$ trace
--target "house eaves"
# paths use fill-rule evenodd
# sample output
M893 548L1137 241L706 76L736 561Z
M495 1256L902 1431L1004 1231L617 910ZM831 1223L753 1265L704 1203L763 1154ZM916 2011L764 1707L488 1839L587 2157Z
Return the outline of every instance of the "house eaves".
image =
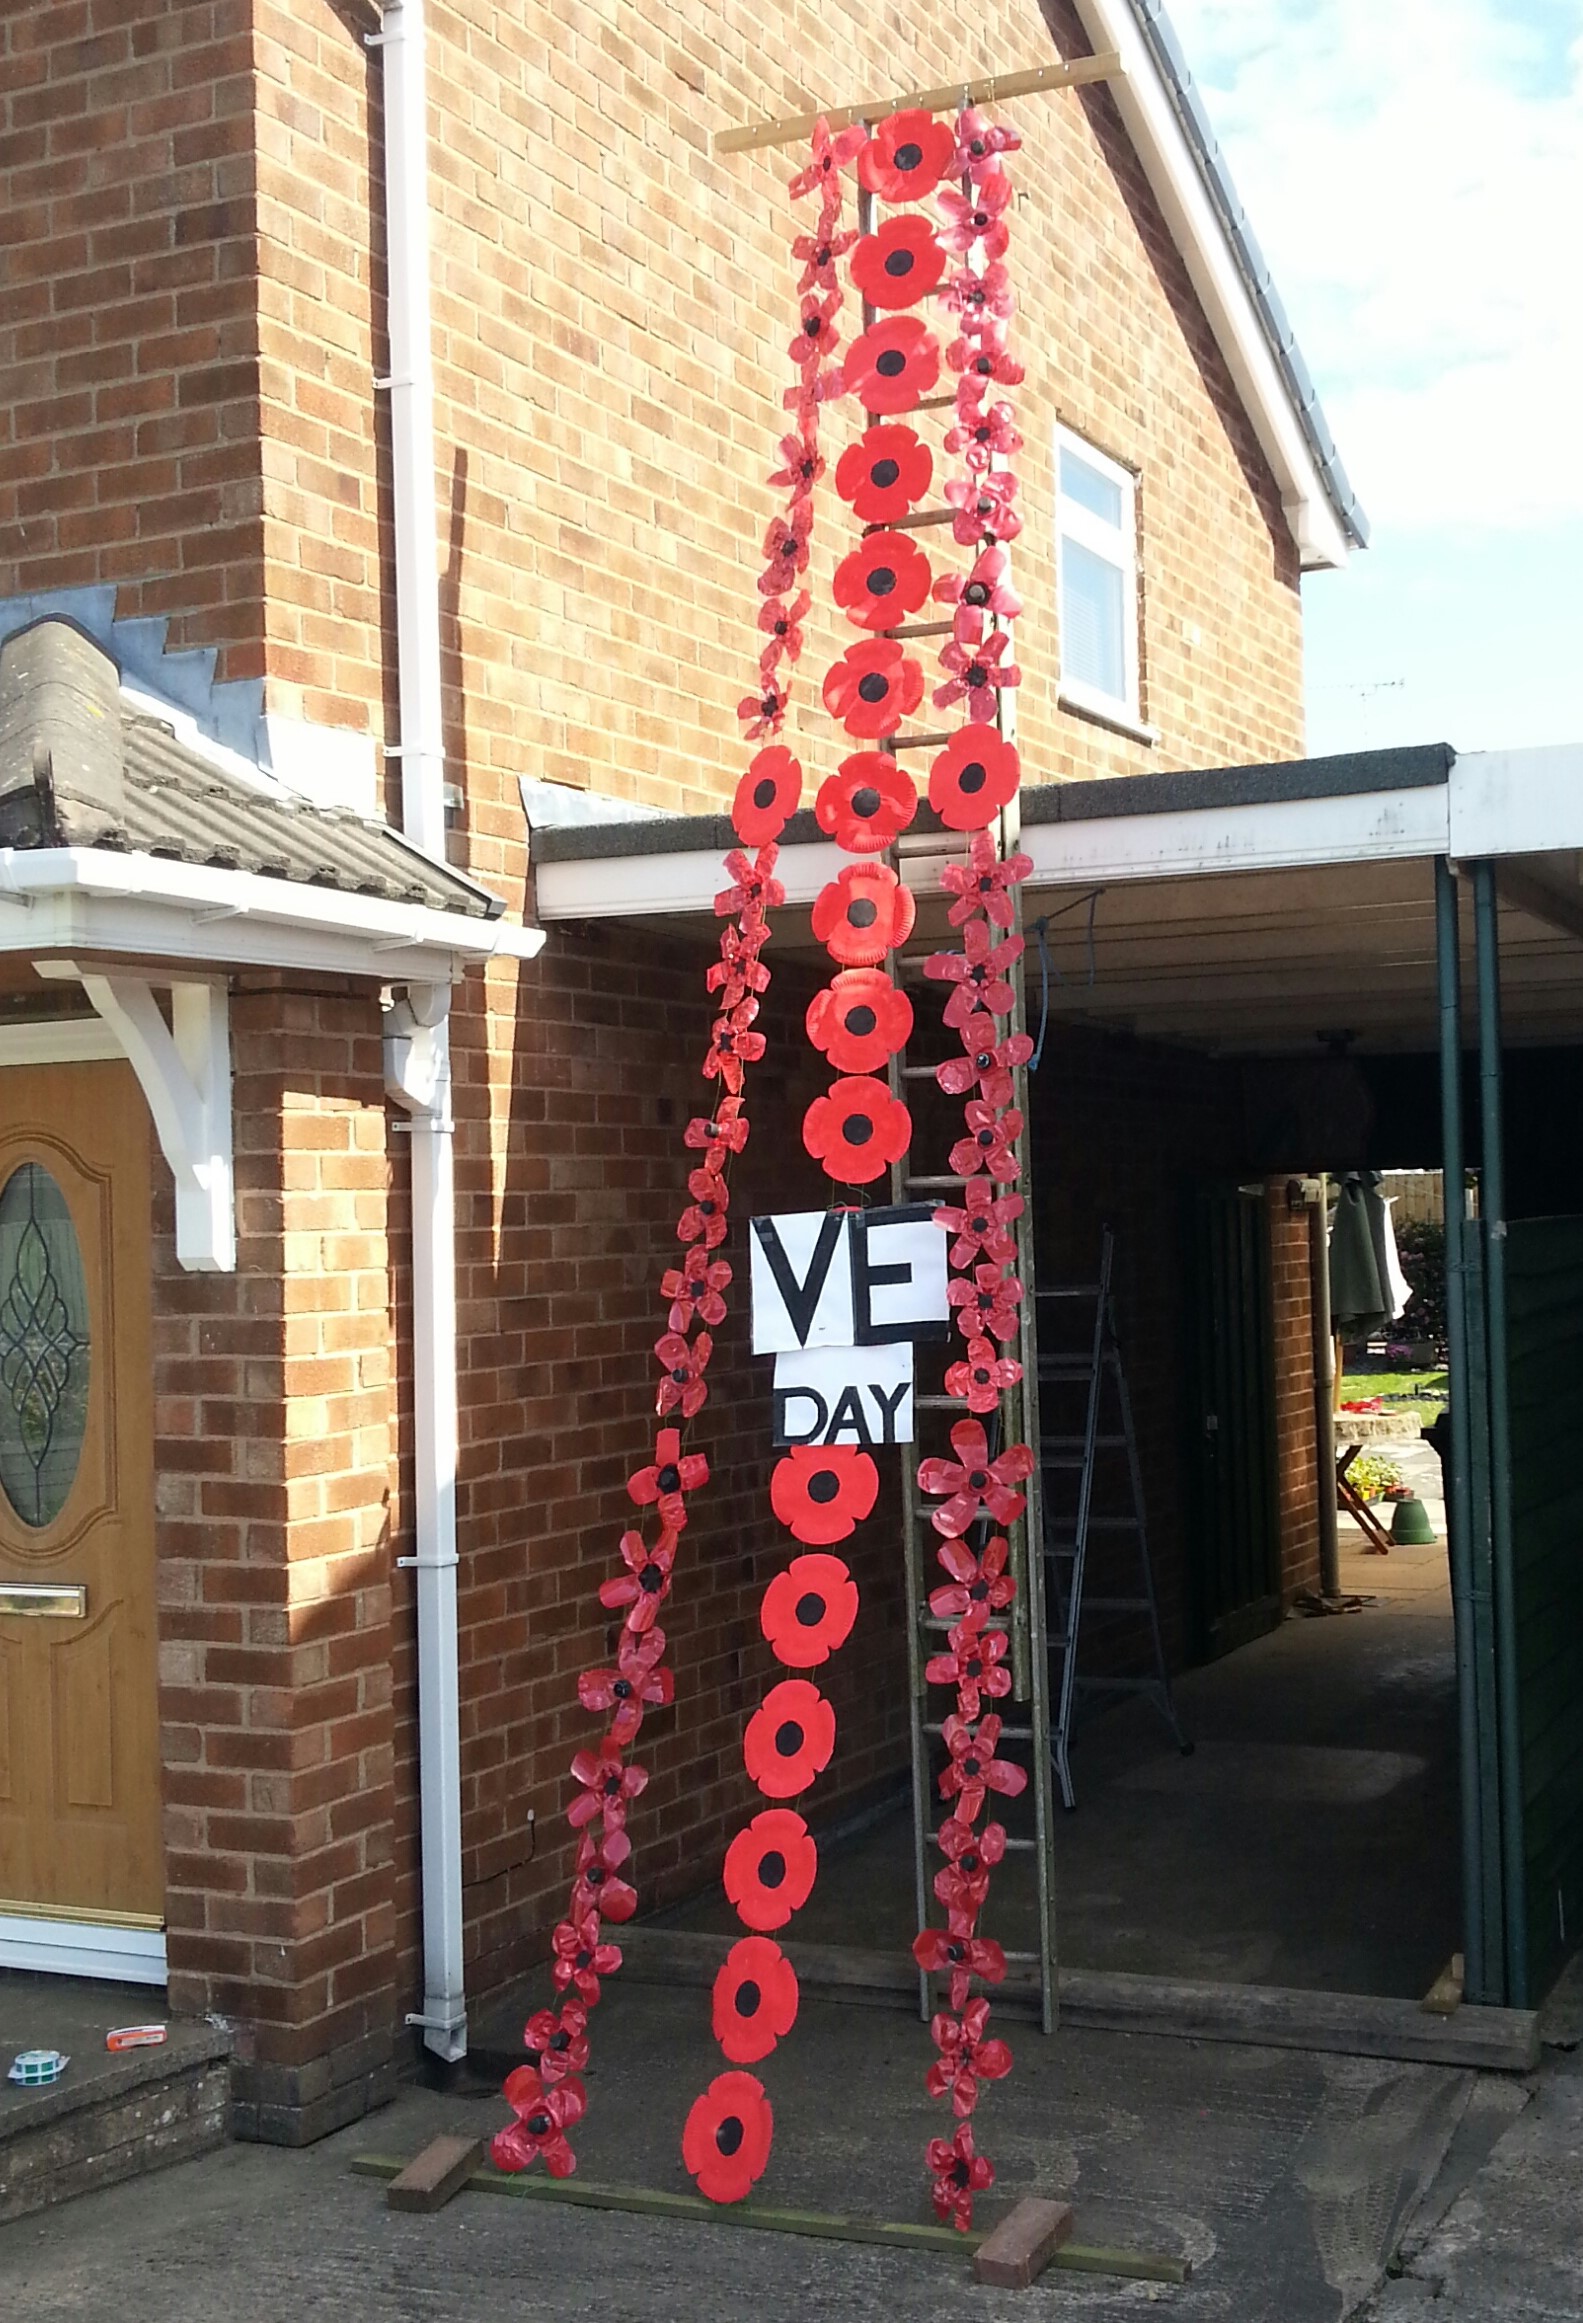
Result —
M1368 545L1368 522L1347 477L1310 377L1161 0L1072 0L1095 53L1114 49L1122 59L1123 73L1107 85L1178 249L1280 490L1282 505L1305 570L1342 566L1352 548Z

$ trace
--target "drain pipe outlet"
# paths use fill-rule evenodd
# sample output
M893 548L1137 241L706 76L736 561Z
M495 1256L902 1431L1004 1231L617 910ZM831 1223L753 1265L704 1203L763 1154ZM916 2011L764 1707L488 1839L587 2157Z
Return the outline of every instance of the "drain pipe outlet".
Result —
M387 1088L411 1115L415 1514L424 2003L407 2021L421 2027L425 2046L447 2063L461 2060L467 2049L463 1956L456 1528L457 1408L453 1133L447 988L412 988L386 1015ZM384 190L388 271L391 431L403 827L412 842L436 861L445 860L444 754L436 530L425 37L422 0L393 0L374 39L382 50L385 140Z

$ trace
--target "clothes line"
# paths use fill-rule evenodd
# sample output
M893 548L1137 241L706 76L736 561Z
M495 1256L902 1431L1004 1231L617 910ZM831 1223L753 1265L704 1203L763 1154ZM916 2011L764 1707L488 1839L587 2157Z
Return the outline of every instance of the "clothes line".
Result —
M1086 85L1121 76L1124 69L1119 51L1108 51L1092 56L1006 74L985 76L841 106L825 107L791 117L763 120L714 134L711 149L719 155L800 142L808 138L822 118L833 132L859 122L881 120L902 109L939 112L968 105L993 104L1019 96L1044 93L1056 89Z

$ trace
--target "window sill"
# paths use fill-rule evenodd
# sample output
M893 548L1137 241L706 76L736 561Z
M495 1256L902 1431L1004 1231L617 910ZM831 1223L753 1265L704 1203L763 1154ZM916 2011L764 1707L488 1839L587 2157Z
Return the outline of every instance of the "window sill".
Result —
M1109 707L1089 697L1062 688L1058 692L1058 707L1151 747L1159 740L1159 730L1141 722L1120 708Z

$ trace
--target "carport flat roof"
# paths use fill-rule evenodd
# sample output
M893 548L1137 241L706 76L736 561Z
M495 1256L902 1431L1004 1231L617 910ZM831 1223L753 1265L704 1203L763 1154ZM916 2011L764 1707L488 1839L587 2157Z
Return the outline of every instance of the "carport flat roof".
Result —
M1036 1007L1046 959L1054 1013L1217 1051L1313 1053L1321 1034L1350 1032L1361 1050L1423 1050L1437 1041L1433 864L1495 860L1502 898L1502 959L1507 1038L1540 1045L1583 1039L1583 746L1459 755L1444 744L1348 756L1024 788L1022 844L1035 868L1024 890L1025 921L1044 935L1029 945L1030 1002ZM532 834L540 922L615 918L694 935L712 918L723 853L735 843L728 818L711 816L557 827ZM788 891L775 948L816 952L807 914L820 889L846 861L804 809L786 826L777 869ZM906 841L905 878L919 898L919 940L946 938L937 868L959 845L924 811Z

